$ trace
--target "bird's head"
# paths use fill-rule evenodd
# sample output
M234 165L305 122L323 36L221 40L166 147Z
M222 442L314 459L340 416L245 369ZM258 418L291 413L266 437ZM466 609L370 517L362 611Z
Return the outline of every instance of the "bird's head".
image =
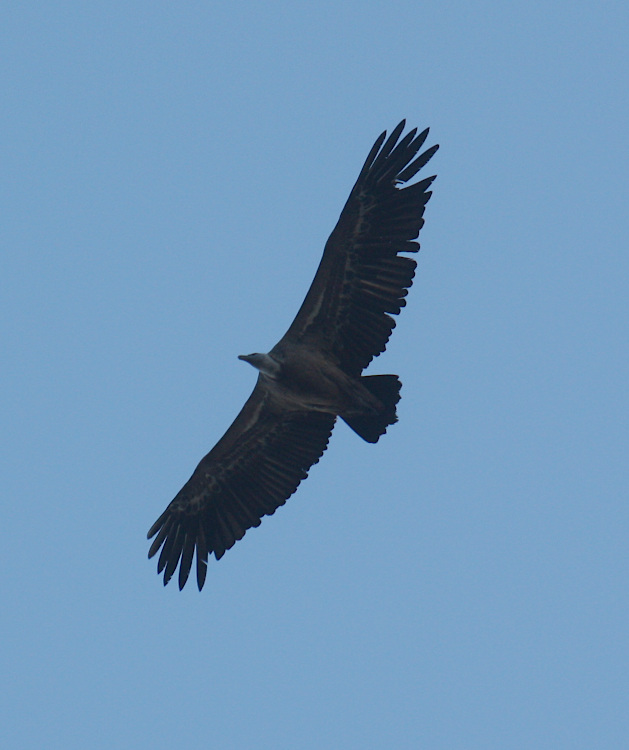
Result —
M278 375L280 367L277 361L267 353L253 353L246 355L239 355L238 359L247 362L261 372L271 377L275 377Z

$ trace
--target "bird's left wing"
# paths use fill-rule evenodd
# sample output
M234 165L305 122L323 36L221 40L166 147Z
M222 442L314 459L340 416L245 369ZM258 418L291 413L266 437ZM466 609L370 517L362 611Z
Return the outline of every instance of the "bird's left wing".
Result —
M400 312L413 279L416 262L400 253L415 253L420 247L415 240L424 222L423 214L431 193L429 188L435 176L405 186L430 159L437 150L436 145L417 155L428 134L428 128L419 134L415 128L401 138L405 124L403 120L385 141L386 131L377 139L367 158L334 230L328 240L317 272L300 310L284 337L277 345L279 350L289 342L302 342L336 359L346 372L358 375L373 358L384 351L395 322L391 316Z
M179 564L179 589L183 588L188 578L195 550L197 581L200 591L205 581L208 555L214 553L217 560L252 527L259 526L263 515L270 515L291 496L326 449L335 421L335 416L318 412L284 411L274 407L260 375L256 387L235 421L216 445L202 460L189 480L148 532L148 538L155 536L149 551L150 558L161 549L158 564L158 573L164 572L164 584L168 583Z

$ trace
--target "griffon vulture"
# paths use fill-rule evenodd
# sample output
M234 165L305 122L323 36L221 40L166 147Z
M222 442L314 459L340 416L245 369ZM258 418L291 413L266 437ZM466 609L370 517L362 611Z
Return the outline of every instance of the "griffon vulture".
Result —
M149 551L150 558L161 549L157 568L166 585L179 565L178 583L181 590L187 581L196 549L196 572L199 591L205 583L208 556L213 553L217 560L252 528L286 502L325 450L337 417L341 417L363 440L374 444L397 419L396 410L401 384L396 375L361 375L371 361L384 351L395 324L393 317L402 309L415 272L416 261L402 254L419 251L418 236L434 175L404 187L437 151L437 144L417 155L429 132L413 129L400 139L406 123L402 121L386 139L386 130L375 141L327 244L308 294L287 332L269 352L239 356L260 371L254 390L229 429L199 464L191 477L148 532L148 538L155 536Z

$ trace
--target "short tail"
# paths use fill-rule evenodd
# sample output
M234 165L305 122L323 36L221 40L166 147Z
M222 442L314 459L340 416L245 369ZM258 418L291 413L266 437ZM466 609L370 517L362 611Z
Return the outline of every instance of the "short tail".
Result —
M376 375L372 376L362 376L360 382L366 389L382 403L384 407L379 413L365 413L354 415L341 415L345 422L364 440L371 443L376 443L381 435L385 433L388 426L397 422L396 405L400 399L401 382L396 375Z

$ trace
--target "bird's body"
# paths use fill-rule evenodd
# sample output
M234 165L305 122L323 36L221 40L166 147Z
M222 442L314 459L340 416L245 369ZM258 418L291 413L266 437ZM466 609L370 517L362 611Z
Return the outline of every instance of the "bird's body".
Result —
M385 142L386 132L374 144L326 247L310 290L288 331L269 353L239 356L259 370L256 386L237 418L149 531L148 537L156 536L148 553L151 558L161 547L158 568L167 584L179 564L179 587L184 588L196 549L197 586L203 587L210 552L219 559L246 531L283 504L323 454L338 415L365 441L374 443L397 419L396 410L401 384L396 375L362 376L363 369L384 350L395 323L389 315L400 313L414 275L416 261L398 253L418 251L416 240L434 176L403 188L397 187L411 179L436 151L436 145L415 158L428 133L411 130L401 141L404 120Z
M297 345L283 351L283 347L276 347L268 354L242 355L238 357L260 370L260 387L266 389L270 402L275 403L282 409L317 411L336 415L373 410L376 411L383 406L361 383L359 379L351 377L336 364L328 359L320 356L308 347Z

